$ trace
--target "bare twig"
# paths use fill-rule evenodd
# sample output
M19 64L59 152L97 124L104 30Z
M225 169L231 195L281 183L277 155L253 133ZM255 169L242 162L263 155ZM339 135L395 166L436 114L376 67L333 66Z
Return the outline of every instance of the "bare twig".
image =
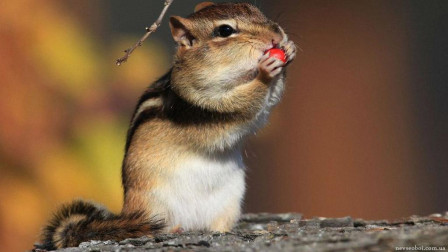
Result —
M120 66L122 63L126 62L131 53L138 47L142 45L145 40L150 36L150 34L157 30L157 29L161 24L163 18L170 5L171 5L174 0L165 0L164 7L161 13L158 18L150 27L146 27L146 32L143 37L138 40L133 46L125 50L125 55L122 57L116 60L116 65Z

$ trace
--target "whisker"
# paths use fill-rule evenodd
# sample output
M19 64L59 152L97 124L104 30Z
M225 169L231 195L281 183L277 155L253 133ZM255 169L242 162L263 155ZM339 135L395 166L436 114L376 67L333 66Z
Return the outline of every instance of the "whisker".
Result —
M273 17L273 21L277 23L280 23L281 20L279 19L285 16L284 15L285 11L283 10L279 12L275 17L274 19Z

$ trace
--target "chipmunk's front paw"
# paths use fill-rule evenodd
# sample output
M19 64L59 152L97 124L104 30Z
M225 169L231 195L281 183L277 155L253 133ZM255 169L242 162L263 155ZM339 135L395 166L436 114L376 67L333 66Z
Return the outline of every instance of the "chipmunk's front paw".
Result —
M263 55L260 60L258 66L259 73L257 78L264 83L267 84L271 83L271 81L279 76L283 69L283 67L285 63L282 61L274 57L270 57L268 52L268 54Z
M296 55L296 46L294 42L290 40L289 40L283 45L281 45L281 48L285 51L287 58L287 63L293 61Z

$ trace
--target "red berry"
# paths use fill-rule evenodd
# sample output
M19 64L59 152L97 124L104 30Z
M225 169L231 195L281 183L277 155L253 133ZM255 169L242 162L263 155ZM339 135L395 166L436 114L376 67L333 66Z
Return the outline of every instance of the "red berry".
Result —
M274 48L267 50L265 54L269 53L269 57L274 57L278 59L279 59L285 63L287 62L287 59L285 53L282 49L277 48Z

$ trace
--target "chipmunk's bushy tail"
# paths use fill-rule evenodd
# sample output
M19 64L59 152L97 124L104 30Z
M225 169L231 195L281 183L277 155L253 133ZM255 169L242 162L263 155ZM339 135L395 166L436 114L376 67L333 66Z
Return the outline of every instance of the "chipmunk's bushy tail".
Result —
M36 248L50 250L66 247L78 246L81 242L93 240L111 240L120 241L129 238L135 238L156 233L164 227L163 222L150 218L143 212L137 212L130 214L122 214L116 215L110 212L106 209L94 203L77 200L67 205L64 205L53 217L43 231L42 245L36 245Z

